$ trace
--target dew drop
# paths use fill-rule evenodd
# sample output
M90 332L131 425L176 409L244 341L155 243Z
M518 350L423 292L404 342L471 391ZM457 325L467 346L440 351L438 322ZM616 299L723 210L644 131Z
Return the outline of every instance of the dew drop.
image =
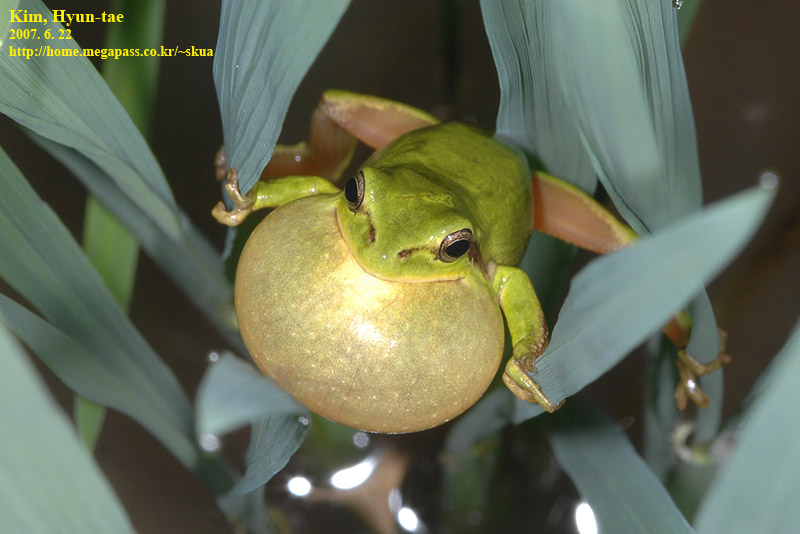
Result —
M353 442L356 447L361 448L366 447L369 443L369 437L366 433L358 431L353 436Z
M677 10L681 8L683 4L683 0L672 0L672 7L676 9Z
M221 447L221 441L219 437L214 434L210 433L204 433L200 435L198 440L199 444L203 451L210 453L213 453L219 451Z
M778 175L776 172L769 170L762 172L759 176L759 184L762 188L770 190L777 188L780 180Z
M208 353L207 359L209 363L214 363L218 362L220 357L219 353L215 351L212 351Z

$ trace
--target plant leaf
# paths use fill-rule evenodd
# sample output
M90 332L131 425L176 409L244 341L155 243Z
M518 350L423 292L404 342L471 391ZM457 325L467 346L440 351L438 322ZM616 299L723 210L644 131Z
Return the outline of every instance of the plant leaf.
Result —
M161 170L138 130L104 82L85 57L36 57L23 61L4 50L0 52L0 110L33 132L35 140L75 173L84 183L137 237L146 251L186 294L238 347L241 342L228 321L232 290L225 278L218 253L177 207ZM49 29L56 36L60 27L39 0L23 0L23 7L32 14L44 12L49 24L39 31ZM47 45L69 51L79 50L73 40L54 40ZM37 42L32 45L36 50L43 43Z
M552 402L557 402L578 391L601 375L663 324L695 294L702 285L718 273L744 245L759 225L774 195L773 191L756 188L739 194L684 219L629 247L594 260L575 277L552 334L548 350L536 361L537 371L531 375ZM540 406L519 401L515 422L521 422L542 412Z
M133 326L115 301L70 234L50 208L41 201L4 152L0 149L0 185L5 193L0 196L0 249L7 251L0 256L0 275L39 311L53 326L5 297L0 298L0 312L3 318L48 365L71 387L90 400L114 407L130 415L162 441L178 458L191 468L197 460L191 407L175 377Z
M214 77L222 118L228 168L235 167L239 174L241 192L246 192L254 185L271 156L291 99L297 87L349 4L349 0L330 0L323 2L311 0L296 0L289 2L278 0L223 0L219 33L214 60Z
M279 470L283 468L302 442L307 432L310 415L307 410L281 389L270 379L256 370L253 366L229 353L223 353L219 361L211 366L199 386L196 399L197 429L198 433L222 434L250 423L253 429L246 459L246 472L229 495L238 495L255 490L263 485Z
M569 0L555 3L551 19L543 21L552 40L553 52L559 60L557 73L561 92L601 181L622 215L640 236L663 226L700 207L702 203L699 167L692 111L679 47L675 11L668 2L654 2L647 0L618 0L614 2L593 3Z
M0 0L0 13L8 13L12 11L15 11L19 3L19 0ZM11 16L2 18L2 24L0 24L0 47L2 47L6 40L8 29L10 25Z
M308 419L303 417L283 415L276 415L254 422L252 434L246 457L246 471L244 476L238 480L230 495L239 495L256 490L262 486L287 464L289 460L302 443L308 430Z
M796 424L800 390L796 387L800 376L800 324L789 341L771 364L757 388L760 393L744 415L738 430L738 438L735 448L715 478L696 516L697 531L702 534L721 533L730 534L760 532L794 532L800 522L800 508L796 505L800 499L800 455L797 444L800 439L800 425Z
M51 532L82 534L88 532L134 533L133 529L123 509L100 470L82 446L65 416L50 397L22 349L5 328L0 325L0 404L4 407L0 414L0 423L4 437L0 442L0 529L4 532L46 533Z
M481 0L481 9L498 75L501 96L496 125L497 136L503 139L507 139L540 160L546 170L571 182L590 193L594 191L596 184L595 174L561 92L556 73L560 59L553 53L551 37L546 24L556 3L519 0L497 2Z
M229 353L223 353L218 362L212 364L199 385L196 397L196 426L198 434L203 433L222 434L232 431L253 421L276 415L289 415L310 417L307 410L280 388L269 378L262 374L251 365Z
M51 56L46 53L23 60L9 56L9 47L0 49L0 111L41 136L75 150L91 160L103 170L129 199L152 218L168 235L177 240L183 230L177 218L175 201L163 174L151 151L125 111L86 57L71 57ZM40 14L47 22L39 28L40 32L48 31L57 36L62 26L54 21L51 12L38 0L21 0L20 7L27 10L30 15ZM80 50L74 39L52 39L43 44L41 40L32 39L17 42L20 47L26 46L37 51L41 46L59 50L66 54L78 54ZM11 28L27 28L27 23L12 23Z
M666 490L634 449L623 433L611 420L588 404L577 400L547 419L549 430L548 435L554 453L563 469L567 472L582 496L590 504L598 522L600 532L612 532L616 534L675 533L690 533L694 532L673 502Z
M30 133L32 139L65 165L103 204L111 209L119 220L136 235L140 245L184 293L227 338L235 347L243 347L238 331L234 329L235 323L232 307L232 288L224 276L218 252L190 222L188 218L179 208L175 210L183 230L178 240L173 238L146 212L128 198L107 175L103 170L74 150Z

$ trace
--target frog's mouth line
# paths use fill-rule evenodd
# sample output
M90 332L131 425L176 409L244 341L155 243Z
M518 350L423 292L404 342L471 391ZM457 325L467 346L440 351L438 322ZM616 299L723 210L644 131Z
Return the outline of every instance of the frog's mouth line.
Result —
M365 273L373 277L387 282L404 283L419 283L442 282L456 282L464 278L464 275L456 276L433 276L422 279L418 277L402 277L392 276L376 272L363 263L354 252L340 219L339 209L337 205L333 209L333 216L340 236L347 248L348 252L353 259ZM375 241L375 230L370 220L370 230L369 234L371 243ZM408 255L413 254L413 250L404 251Z

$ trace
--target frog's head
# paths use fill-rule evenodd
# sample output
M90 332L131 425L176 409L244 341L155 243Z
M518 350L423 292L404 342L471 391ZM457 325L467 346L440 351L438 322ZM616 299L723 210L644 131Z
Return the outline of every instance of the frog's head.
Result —
M396 167L381 169L367 166L358 171L346 184L339 200L337 218L341 232L353 256L366 271L381 279L406 282L452 280L464 277L471 269L478 269L477 242L481 236L468 217L468 211L451 192L429 180L412 168Z

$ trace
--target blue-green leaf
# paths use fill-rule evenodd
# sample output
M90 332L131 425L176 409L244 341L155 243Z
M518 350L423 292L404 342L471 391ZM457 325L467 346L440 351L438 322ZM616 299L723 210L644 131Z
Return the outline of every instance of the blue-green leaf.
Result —
M233 329L235 323L232 306L232 288L225 278L219 254L178 207L175 212L182 229L181 235L177 238L172 237L145 211L128 197L103 170L76 151L31 133L32 139L65 165L137 238L140 245L184 293L235 346L242 346L240 336Z
M204 377L197 391L197 433L218 434L228 432L246 424L251 424L253 429L246 459L246 473L233 489L230 495L237 495L255 490L264 484L279 470L283 467L302 442L308 429L309 413L288 394L284 392L271 380L256 370L253 366L230 354L223 354L218 362L214 363Z
M636 452L621 430L608 418L587 404L577 400L548 419L549 437L553 451L563 469L568 473L581 495L591 506L599 526L599 531L617 534L673 534L694 532L675 505L664 487Z
M169 447L177 457L190 466L196 461L191 407L177 380L127 318L68 231L50 208L41 201L4 152L0 151L0 217L0 275L39 311L46 321L4 297L0 301L0 315L55 372L77 392L94 401L114 407L132 416Z
M19 0L0 0L0 13L10 13L11 11L15 11L19 3ZM3 24L0 24L0 46L1 48L6 41L8 28L9 28L11 20L10 16L1 18Z
M0 441L0 531L31 534L42 533L83 534L89 532L133 533L134 529L108 483L97 466L80 443L67 419L50 396L29 362L26 354L4 327L0 326L0 405L4 406L0 414L0 426L4 436Z
M758 392L738 427L735 449L721 468L710 488L696 516L697 532L703 534L722 533L729 534L762 532L794 532L800 524L800 509L797 505L800 500L800 427L797 423L797 407L800 402L800 391L797 386L800 379L800 326L798 326L789 341L772 363L757 388Z
M45 40L33 38L15 41L16 46L37 50L47 46L45 53L26 59L9 56L9 46L0 49L0 111L43 137L76 150L99 166L131 201L151 216L170 237L178 239L182 230L175 212L175 201L163 174L151 151L128 115L86 57L80 56L68 57L49 55L46 50L57 50L62 54L77 54L81 51L74 39L57 39ZM30 16L40 15L46 19L46 24L36 26L39 32L49 31L57 37L64 28L53 20L53 14L38 0L21 0L19 8L27 10ZM29 23L13 22L11 28L30 28Z
M594 191L596 183L595 175L570 112L567 108L556 73L560 59L553 51L548 24L556 3L515 0L498 2L481 0L481 8L500 83L501 97L496 124L496 131L499 137L507 139L539 159L549 173L565 178L590 193Z
M308 430L309 418L287 415L276 415L254 422L252 434L246 457L246 470L245 474L231 491L231 495L238 495L253 491L262 486L287 464L289 460L302 443Z
M693 118L679 45L675 11L668 2L654 2L647 0L620 0L602 3L569 0L556 3L548 30L559 62L557 73L561 92L601 181L624 218L640 235L661 227L700 207L702 202L699 167Z
M739 194L688 217L627 248L594 260L575 277L554 329L548 349L536 362L537 372L531 375L552 402L557 402L578 391L601 375L663 324L727 264L744 245L759 225L774 195L774 191L757 188ZM539 406L519 401L515 420L519 422L542 413Z
M307 410L281 389L270 379L256 370L254 366L228 353L223 353L218 362L212 364L198 387L196 398L196 428L198 433L223 434L265 417L277 415L309 416Z
M311 0L294 0L290 2L278 0L223 0L219 35L214 60L214 77L222 117L228 167L236 168L239 174L241 191L246 192L255 184L272 153L291 99L297 87L349 4L349 0L329 0L322 2Z
M218 253L176 206L160 167L136 127L87 58L37 56L27 60L10 56L5 47L0 53L0 110L33 132L35 140L74 172L86 185L134 234L148 253L200 309L229 336L230 326L224 323L224 313L229 305L232 291L224 276ZM57 37L60 27L39 0L23 0L22 7L32 14L43 14L49 22L37 31L49 30ZM49 41L20 41L19 46L48 46L72 53L80 50L73 39L54 39Z

